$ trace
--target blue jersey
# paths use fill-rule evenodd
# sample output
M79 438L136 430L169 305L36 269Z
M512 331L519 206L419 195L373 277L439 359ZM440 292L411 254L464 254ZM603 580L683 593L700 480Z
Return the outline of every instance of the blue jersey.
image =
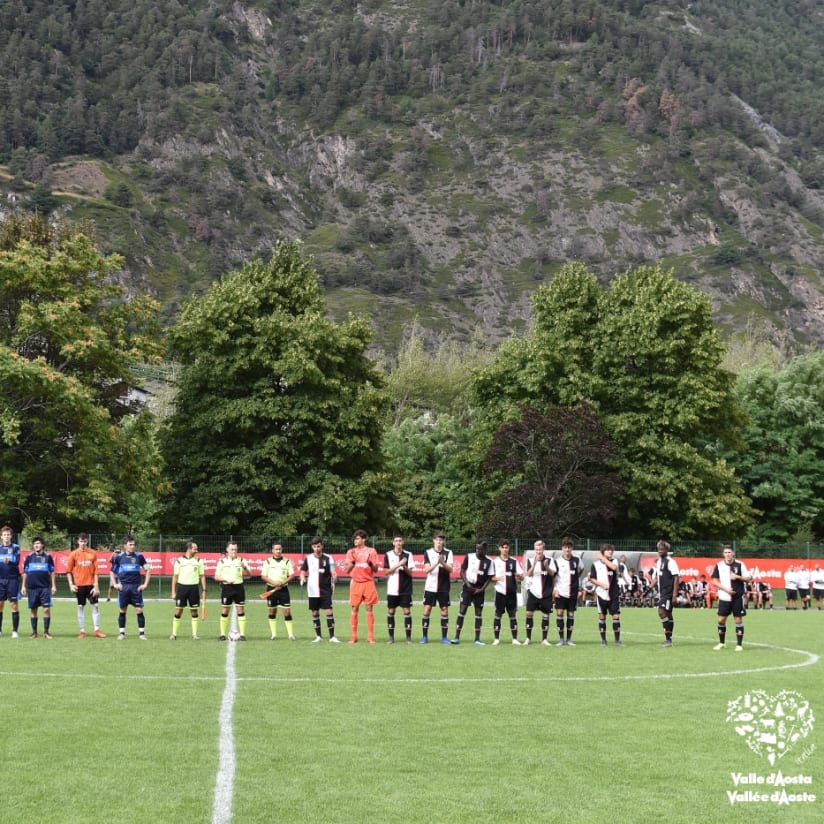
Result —
M13 543L8 546L0 545L0 579L7 580L19 579L20 575L20 547Z
M46 588L50 589L52 581L51 574L55 570L53 559L48 553L44 552L40 554L33 552L26 557L24 562L23 571L26 576L26 585L29 590L40 588Z
M141 553L128 554L122 551L114 560L112 567L112 571L119 583L123 585L139 586L142 582L143 576L140 571L145 568L147 563L145 558Z

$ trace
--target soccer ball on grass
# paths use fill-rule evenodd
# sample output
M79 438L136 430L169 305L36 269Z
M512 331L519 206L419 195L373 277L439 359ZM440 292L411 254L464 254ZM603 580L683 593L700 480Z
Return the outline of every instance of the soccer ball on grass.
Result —
M241 636L239 631L234 629L229 632L228 637L229 641L239 641Z

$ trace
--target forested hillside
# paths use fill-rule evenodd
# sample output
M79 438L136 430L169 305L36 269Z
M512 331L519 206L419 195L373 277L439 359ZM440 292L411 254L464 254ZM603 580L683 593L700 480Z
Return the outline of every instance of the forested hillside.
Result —
M736 328L755 315L798 344L823 341L824 162L817 149L824 141L824 6L814 1L584 2L577 0L364 0L306 0L157 2L153 0L8 0L0 6L0 185L10 208L57 209L93 222L102 250L125 255L127 286L151 286L171 319L181 302L256 254L267 254L277 237L299 238L314 256L333 313L371 312L382 347L391 348L413 316L432 331L501 338L530 315L529 295L570 260L581 260L604 280L640 263L662 263L712 296L717 321Z

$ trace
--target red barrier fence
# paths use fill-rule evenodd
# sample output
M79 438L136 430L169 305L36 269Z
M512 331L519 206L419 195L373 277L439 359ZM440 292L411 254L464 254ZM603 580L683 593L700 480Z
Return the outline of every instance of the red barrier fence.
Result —
M776 587L783 587L784 575L789 566L805 565L808 570L814 568L819 562L806 559L750 559L740 557L757 580L764 580ZM721 557L689 557L673 556L680 569L682 579L689 580L705 575L709 578L711 571ZM178 555L174 553L144 552L154 575L172 576L174 563ZM259 575L263 562L269 555L264 553L256 554L244 553L243 557L248 561L253 573ZM58 550L50 553L54 559L57 574L65 574L69 551ZM199 557L203 560L207 576L213 575L220 553L199 553ZM638 562L641 571L651 570L657 556L651 553L643 553ZM98 556L99 575L108 575L111 554L101 552ZM414 578L423 578L423 556L415 556ZM453 563L452 579L460 578L460 567L464 556L455 555ZM291 553L284 556L291 559L297 573L305 555ZM337 566L338 574L342 575L345 563L345 555L333 555ZM589 567L585 556L584 568L587 572ZM583 553L590 562L592 553Z

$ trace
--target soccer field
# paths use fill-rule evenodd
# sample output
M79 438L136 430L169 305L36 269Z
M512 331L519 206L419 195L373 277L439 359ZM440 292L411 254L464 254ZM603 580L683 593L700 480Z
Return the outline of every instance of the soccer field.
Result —
M198 643L190 640L186 615L179 640L169 642L172 608L170 601L147 601L147 642L138 642L134 615L129 611L127 640L116 640L116 606L101 603L107 639L77 639L75 603L65 600L53 607L53 641L28 639L28 611L21 608L21 639L11 640L8 604L0 644L5 726L3 820L19 822L291 822L632 822L765 821L820 822L824 814L824 681L821 662L824 612L755 611L746 615L745 651L735 654L731 627L726 651L716 652L715 614L707 610L676 610L675 646L663 649L660 623L653 609L626 609L623 615L625 649L600 645L594 608L578 610L573 648L513 647L505 619L501 646L474 647L469 615L460 646L420 645L420 606L414 608L413 644L398 643L386 645L385 610L377 608L377 645L349 645L348 606L335 606L339 644L313 644L306 601L293 604L297 642L270 641L263 603L250 603L247 643L217 642L217 607L212 603ZM757 743L726 720L729 702L762 700L761 719L778 724L775 744ZM795 710L805 699L816 718L805 737L791 741ZM492 641L492 608L485 608L483 640Z

